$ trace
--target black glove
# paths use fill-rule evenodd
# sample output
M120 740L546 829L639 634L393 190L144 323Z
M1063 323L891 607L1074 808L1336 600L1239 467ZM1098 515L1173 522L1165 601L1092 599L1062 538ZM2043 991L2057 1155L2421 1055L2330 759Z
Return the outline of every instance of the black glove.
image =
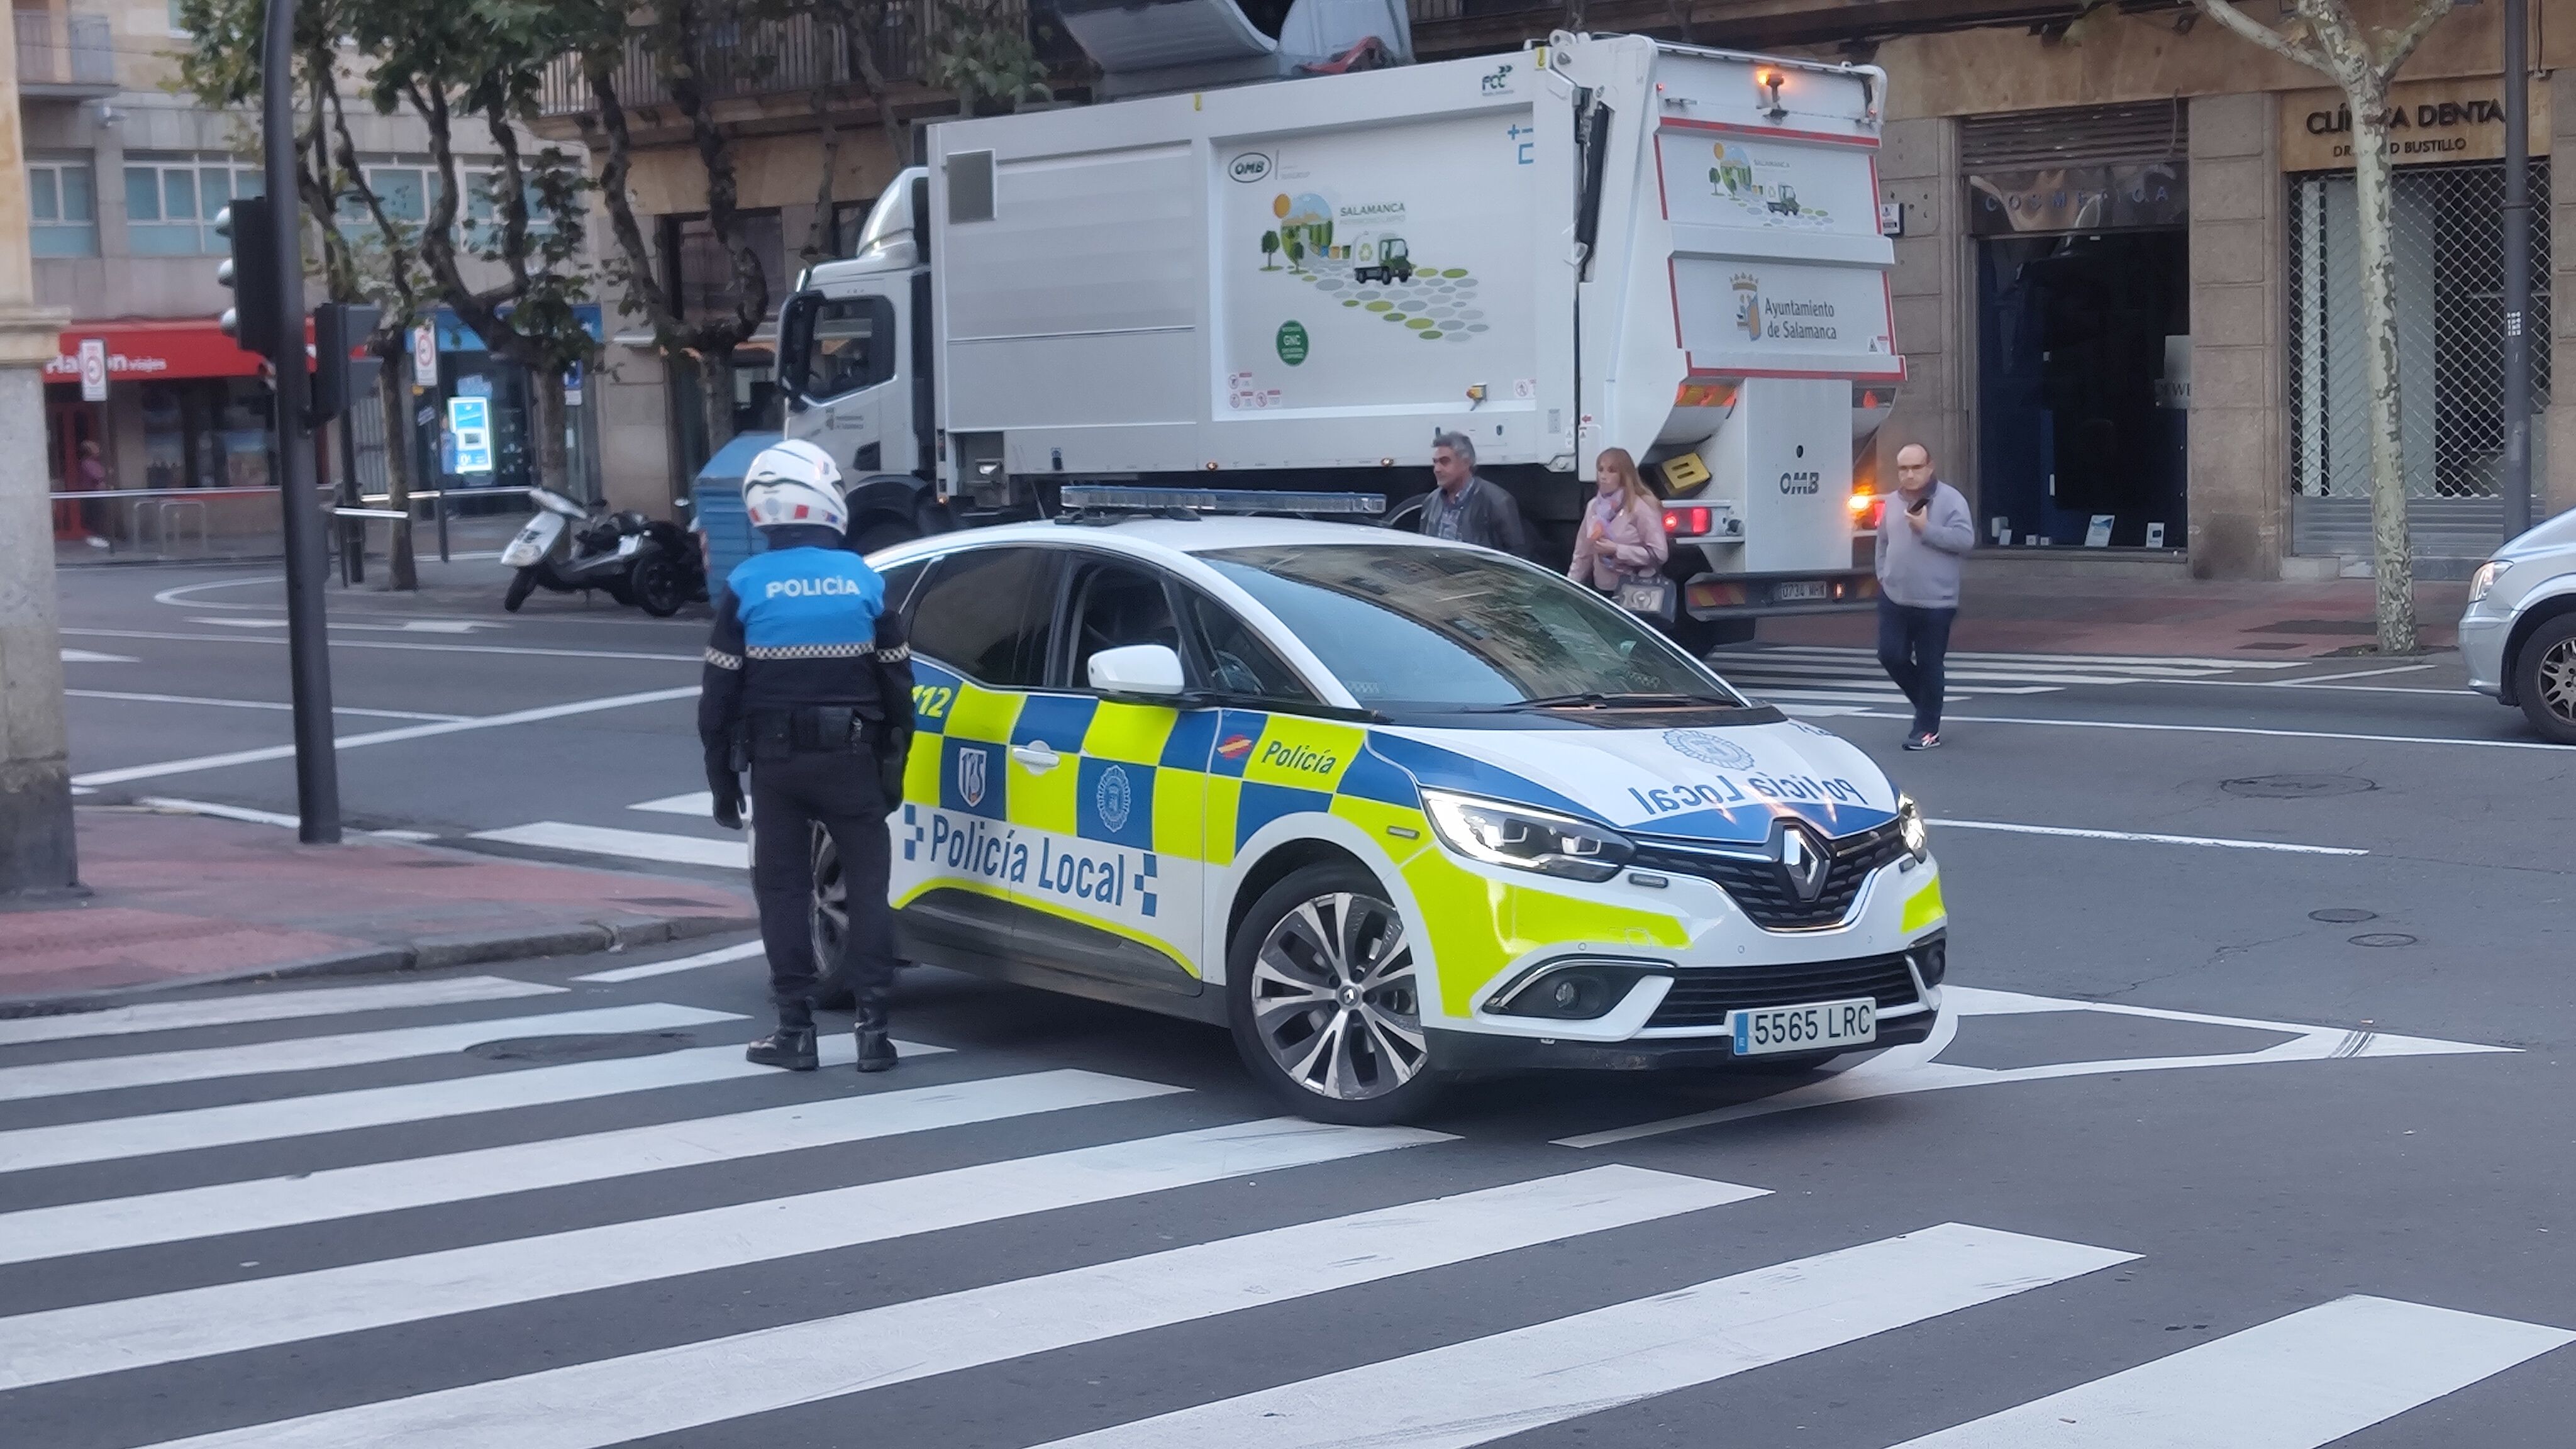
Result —
M743 824L742 815L745 798L738 776L729 771L709 774L712 796L712 819L726 829L741 829Z

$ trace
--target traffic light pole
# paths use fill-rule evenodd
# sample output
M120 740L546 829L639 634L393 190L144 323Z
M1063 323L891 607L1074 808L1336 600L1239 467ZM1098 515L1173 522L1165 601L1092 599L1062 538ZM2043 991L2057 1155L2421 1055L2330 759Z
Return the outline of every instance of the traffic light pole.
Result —
M268 0L263 53L263 130L266 191L275 209L271 262L276 280L275 422L284 550L300 840L308 844L339 843L341 829L324 596L326 558L308 404L310 385L305 359L301 206L295 152L294 84L294 0Z

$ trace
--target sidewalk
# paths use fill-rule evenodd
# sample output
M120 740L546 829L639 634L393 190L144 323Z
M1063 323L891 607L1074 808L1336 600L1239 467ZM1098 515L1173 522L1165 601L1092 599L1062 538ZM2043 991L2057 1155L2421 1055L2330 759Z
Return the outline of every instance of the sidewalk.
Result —
M2369 579L2221 583L2100 569L2080 573L2070 564L2047 569L2015 561L1971 559L1951 646L1956 651L2185 656L2198 658L2297 659L2367 651L2374 642L2375 583ZM1765 619L1757 636L1764 643L1873 647L1876 627L1874 611ZM2465 581L2420 581L2415 588L2418 640L2426 652L2456 648L2456 622L2466 603Z
M420 969L546 954L572 954L750 928L754 910L746 893L684 880L509 860L359 838L337 847L307 847L278 827L125 808L82 808L76 813L81 875L90 895L0 908L0 1015L77 994L222 979Z

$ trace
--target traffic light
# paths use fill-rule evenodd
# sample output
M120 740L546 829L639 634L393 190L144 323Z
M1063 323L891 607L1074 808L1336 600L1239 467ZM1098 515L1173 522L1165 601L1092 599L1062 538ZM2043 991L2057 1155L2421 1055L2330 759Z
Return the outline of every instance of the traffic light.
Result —
M214 228L231 241L231 257L218 267L217 279L235 294L234 306L223 311L221 328L244 350L279 361L284 340L280 314L282 304L279 280L276 275L275 214L269 197L240 197L219 212Z
M315 370L307 413L315 427L341 416L350 405L355 388L353 373L364 365L351 358L352 351L363 344L377 326L381 309L371 305L328 303L314 308Z

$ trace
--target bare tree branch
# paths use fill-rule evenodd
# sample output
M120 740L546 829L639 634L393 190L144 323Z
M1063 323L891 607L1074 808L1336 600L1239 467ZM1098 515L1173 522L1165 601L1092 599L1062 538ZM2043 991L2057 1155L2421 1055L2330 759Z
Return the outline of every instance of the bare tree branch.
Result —
M2423 41L2433 26L2450 13L2456 0L2416 0L2421 8L2404 30L2396 34L2387 49L2372 57L2382 79L2392 79Z
M2332 75L2332 65L2326 56L2316 48L2291 39L2246 15L2230 0L2195 0L2201 10L2235 33L2294 63Z

